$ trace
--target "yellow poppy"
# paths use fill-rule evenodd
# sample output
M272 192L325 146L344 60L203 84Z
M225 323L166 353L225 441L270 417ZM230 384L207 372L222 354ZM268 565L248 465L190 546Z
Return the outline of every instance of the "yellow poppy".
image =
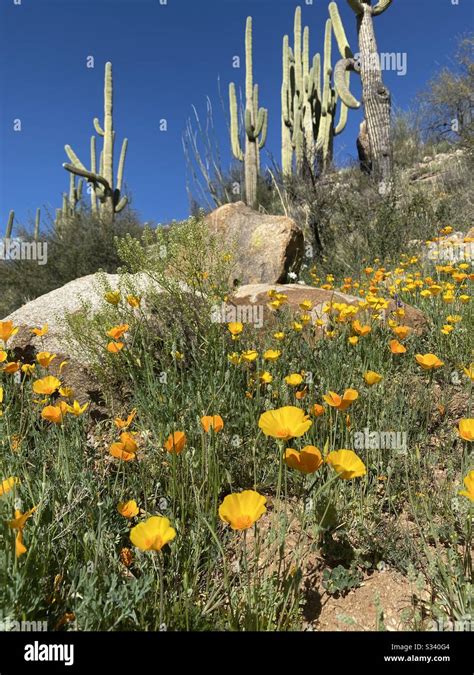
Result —
M284 378L286 383L290 386L297 386L301 384L303 380L303 377L298 373L294 373L289 375Z
M306 474L314 473L323 463L323 459L320 451L317 447L309 445L304 447L301 451L299 451L289 448L285 450L284 459L288 466Z
M120 342L109 342L107 345L107 349L110 353L115 354L119 353L123 348L124 347L124 343Z
M255 350L249 350L242 352L241 359L247 362L252 362L256 360L258 356L258 352Z
M466 489L459 492L459 495L465 496L472 501L474 501L474 470L471 470L464 479L463 481Z
M86 411L89 406L89 402L86 402L82 407L77 400L74 400L73 405L67 405L67 411L77 417L81 415Z
M125 502L119 502L117 509L120 514L126 518L130 519L134 517L139 514L139 509L137 504L135 500L130 500Z
M341 411L345 411L358 397L358 393L357 390L349 388L350 389L346 389L342 397L335 392L329 391L327 395L323 395L323 400L329 405L336 408Z
M18 530L18 531L15 538L15 552L16 558L18 558L22 555L27 552L27 548L25 546L23 542L23 534L22 530Z
M360 458L352 450L344 449L330 452L325 461L332 466L340 476L342 479L347 480L365 475L366 473L366 467Z
M12 321L0 321L0 339L5 343L13 336L18 332L19 328L14 326Z
M37 380L33 383L33 391L37 394L50 395L57 391L61 385L61 383L59 379L53 376L48 376L41 379Z
M205 416L201 417L201 424L205 432L207 433L210 431L211 427L216 433L221 431L224 427L224 423L222 417L219 415L215 415L211 416Z
M402 325L398 325L400 326L396 326L392 329L395 334L399 340L402 340L407 338L411 331L410 327Z
M374 371L368 370L363 376L365 381L367 385L372 386L380 382L383 378L381 375Z
M474 440L474 418L465 418L460 420L458 430L459 436L463 439L470 442Z
M142 551L146 551L150 550L159 551L167 544L176 537L176 531L170 526L170 522L167 518L159 516L152 516L145 521L138 524L130 530L130 539L134 545Z
M48 324L44 324L41 328L33 328L31 332L36 336L39 337L46 335L48 331Z
M127 303L133 308L138 308L140 305L141 301L141 297L139 296L131 295L127 295L126 298Z
M14 519L7 521L9 527L12 529L22 530L25 526L26 522L31 515L36 511L37 507L35 506L30 509L27 512L23 513L19 510L15 510L15 515Z
M127 324L122 324L112 327L108 332L107 330L107 335L115 340L119 340L129 329L129 325Z
M44 408L41 413L41 417L45 420L54 424L58 425L62 423L64 419L65 415L67 411L62 406L58 405L49 405Z
M120 291L110 291L105 294L104 299L110 304L114 305L118 305L121 299L121 295Z
M320 416L324 414L325 410L324 406L323 406L319 404L314 404L311 411L316 417Z
M168 437L164 444L164 448L171 454L180 454L183 450L186 444L187 440L185 433L182 431L175 431Z
M398 340L394 339L390 340L389 345L390 349L393 354L402 354L406 352L406 347L403 346Z
M45 368L48 368L53 360L56 358L56 354L52 354L49 352L45 351L43 352L39 352L36 357L37 360L40 365Z
M0 496L2 496L8 493L9 492L20 482L18 478L13 476L3 480L0 484Z
M3 371L9 374L13 374L19 371L20 369L20 363L18 362L9 362L3 367Z
M278 409L266 411L260 417L258 425L265 435L284 440L302 436L311 427L312 422L302 409L292 406L286 406Z
M281 351L277 350L269 349L264 352L263 356L264 360L272 361L276 361L281 355Z
M463 368L463 371L466 375L468 377L472 380L474 381L474 363L471 363L467 368Z
M353 329L358 335L363 336L364 336L370 333L372 329L371 329L370 325L362 325L359 320L355 320L352 324Z
M242 333L243 329L243 324L240 322L231 322L227 324L227 327L233 338L237 337Z
M115 418L114 423L117 428L124 430L128 428L131 424L136 414L136 409L133 409L126 419L124 420L120 418Z
M415 358L418 364L425 370L430 370L437 369L445 364L435 355L431 353L423 354L416 354Z
M239 493L233 493L226 496L220 506L218 511L220 519L227 523L235 530L244 530L249 528L256 522L257 522L266 511L265 502L266 504L266 498L255 491L251 490L246 490Z
M260 381L264 384L268 384L272 382L273 381L273 377L270 372L266 371L265 371L261 373L260 373L259 377Z

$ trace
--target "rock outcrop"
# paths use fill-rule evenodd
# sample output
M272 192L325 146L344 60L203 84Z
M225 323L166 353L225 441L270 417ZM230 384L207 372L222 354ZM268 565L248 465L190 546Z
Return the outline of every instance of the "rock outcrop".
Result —
M233 264L229 280L231 285L255 283L283 283L287 281L289 272L298 272L304 253L304 243L302 231L290 217L264 214L254 211L242 202L237 202L221 206L206 217L206 221L212 233L218 235L223 248L233 253Z

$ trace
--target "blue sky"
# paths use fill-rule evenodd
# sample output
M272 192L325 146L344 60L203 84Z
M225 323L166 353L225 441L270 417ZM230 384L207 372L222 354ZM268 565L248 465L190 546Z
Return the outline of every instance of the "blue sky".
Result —
M67 160L63 147L68 142L88 166L92 118L103 118L103 77L105 61L112 60L114 73L116 156L124 135L130 140L124 179L133 196L133 206L144 220L163 222L186 217L189 212L181 137L193 103L203 113L207 95L213 101L221 151L226 165L231 161L226 126L219 102L217 81L219 77L226 100L228 81L244 82L244 32L246 16L254 18L254 76L260 87L260 104L270 109L267 151L280 158L280 135L281 41L285 33L292 35L294 9L299 3L303 9L303 22L310 26L311 52L321 51L328 0L233 0L166 0L108 0L0 0L0 80L2 93L0 107L0 230L4 232L9 210L15 209L18 222L26 223L38 206L54 211L68 187L68 175L61 165ZM386 71L384 79L391 90L395 106L408 107L416 93L440 66L449 64L459 36L473 27L473 0L401 0L394 0L392 7L375 21L379 52L406 52L408 69L405 77ZM355 155L355 142L362 111L352 111L347 128L336 142L336 160L342 164ZM357 51L355 18L345 0L337 0L353 51ZM232 68L233 56L242 55L242 69ZM87 56L94 56L95 69L86 68ZM22 131L13 131L13 120L21 119ZM159 131L160 119L167 119L168 131ZM360 93L360 84L353 78L355 94ZM334 60L338 52L334 43Z

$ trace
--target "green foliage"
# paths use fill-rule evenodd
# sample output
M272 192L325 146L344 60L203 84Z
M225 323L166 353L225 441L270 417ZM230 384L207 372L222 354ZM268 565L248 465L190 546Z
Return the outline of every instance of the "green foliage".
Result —
M120 239L126 235L140 236L142 228L133 212L126 213L117 218L113 227L104 228L100 217L83 210L75 213L60 231L52 224L42 232L39 240L43 245L47 244L47 263L41 266L35 261L20 260L0 261L0 281L3 291L0 303L0 317L4 317L22 305L31 300L82 276L95 273L100 269L112 273L116 272L120 263L115 244L115 238ZM26 241L32 241L36 238L24 228L20 228L17 235Z
M323 578L322 585L329 594L337 596L341 595L343 596L351 590L360 586L363 579L363 576L360 571L353 566L349 568L346 568L341 565L331 569L326 568L323 573Z

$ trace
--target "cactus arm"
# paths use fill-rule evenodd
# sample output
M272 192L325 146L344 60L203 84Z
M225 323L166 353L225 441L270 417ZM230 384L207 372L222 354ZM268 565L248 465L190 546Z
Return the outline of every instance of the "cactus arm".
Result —
M315 83L316 92L318 100L321 100L321 58L318 52L313 58L313 76Z
M258 84L254 84L253 90L252 105L252 118L255 128L257 128L257 122L259 111L259 89ZM255 135L258 135L259 132L255 132Z
M120 200L115 207L115 213L120 213L125 207L128 203L128 198L127 196L123 196Z
M263 148L266 142L268 127L268 110L266 109L261 108L259 112L263 112L263 118L262 127L260 131L261 135L258 145L259 149Z
M103 136L105 135L105 133L101 126L98 118L94 118L93 123L95 130L98 135Z
M301 91L300 87L302 86L302 63L301 30L301 7L298 6L295 11L294 28L294 50L295 72L296 89L299 93Z
M110 191L110 186L104 177L99 174L92 173L86 169L82 169L71 164L63 163L63 168L72 173L79 176L86 178L89 182L94 183L98 183L104 186L106 190Z
M75 176L72 172L70 174L69 201L70 206L74 209L76 199Z
M351 71L359 72L359 68L354 59L341 59L336 64L334 72L334 79L336 90L343 103L349 108L356 109L360 108L360 103L349 90L349 80L348 73Z
M244 159L242 150L240 146L238 126L238 117L237 100L235 88L235 84L230 82L229 89L230 111L230 127L232 151L235 158L240 161Z
M12 209L9 213L8 221L5 235L6 239L10 239L11 237L12 232L13 228L15 213Z
M364 10L363 6L360 0L348 0L349 5L355 13L357 15L363 14Z
M117 179L117 183L116 187L120 192L122 188L125 162L128 145L128 139L124 139L122 146L121 151L118 169Z
M91 156L91 170L92 174L97 172L96 159L96 141L95 136L91 136L90 146Z
M83 170L86 170L86 168L79 159L75 153L69 145L66 145L65 148L66 153L68 156L71 162L74 166Z
M389 8L392 2L392 0L379 0L379 1L372 9L372 13L375 17L376 16L381 14Z
M346 126L348 118L348 108L341 99L341 104L339 120L336 126L334 131L334 135L336 136L343 132Z
M337 4L334 2L329 3L329 12L334 32L340 53L342 58L353 58L353 53L350 47L342 21L339 12Z
M290 71L289 40L288 35L285 35L283 39L283 69L282 92L282 113L285 124L289 124L290 120L290 109L288 91L289 93Z
M247 107L244 114L245 118L245 129L247 137L249 141L255 141L255 128L252 122L252 111Z
M302 57L303 77L306 77L308 75L310 68L309 64L310 60L309 51L310 51L309 44L309 28L306 26L303 33L303 55Z
M322 114L326 115L328 110L330 95L331 74L332 74L331 60L332 46L331 42L332 34L332 20L327 18L325 32L324 55L323 80L322 110Z
M256 137L260 135L263 129L265 122L265 118L267 113L266 109L262 108L258 109L257 120L255 127L255 135Z
M252 18L248 16L246 26L245 42L246 58L246 98L247 104L252 98L254 92L253 83L253 53L252 30Z

